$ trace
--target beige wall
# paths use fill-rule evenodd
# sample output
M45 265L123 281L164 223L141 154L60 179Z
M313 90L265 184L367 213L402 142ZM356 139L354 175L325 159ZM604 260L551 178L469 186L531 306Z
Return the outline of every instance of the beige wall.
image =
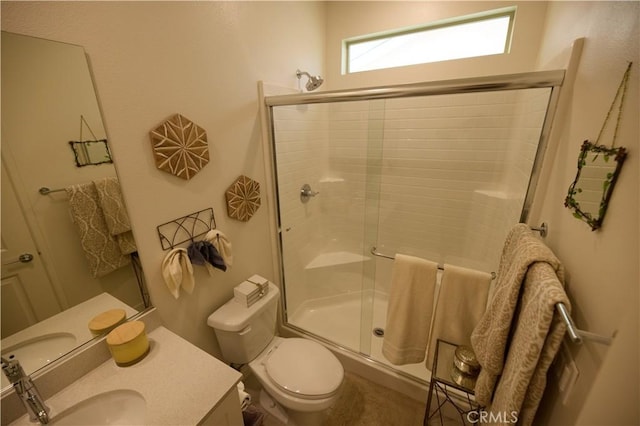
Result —
M138 241L153 300L168 327L213 354L219 354L211 331L205 325L206 316L232 294L232 286L252 273L273 276L269 229L266 205L246 224L227 219L223 200L225 188L242 172L262 183L265 179L256 106L256 80L297 87L294 71L299 67L327 75L326 88L356 87L464 77L481 74L505 74L536 69L536 54L540 45L539 70L565 67L569 45L577 36L587 38L567 119L556 124L558 138L548 185L540 189L533 221L546 220L552 228L548 241L566 265L575 318L579 326L606 335L618 329L620 333L611 349L591 343L573 349L581 374L576 391L567 406L548 395L541 410L542 424L638 424L638 259L638 90L637 67L632 75L619 143L631 149L602 230L593 233L562 206L563 197L574 174L578 148L583 139L595 137L628 60L638 61L638 3L632 3L519 2L523 31L514 42L518 51L500 61L466 60L457 65L450 62L342 77L336 52L343 37L458 15L506 5L500 2L399 2L259 3L2 3L2 29L85 45L91 61L108 131ZM159 223L208 206L215 208L218 227L232 238L236 259L233 270L210 277L198 269L195 294L174 300L164 288L159 267L163 255L155 229ZM212 163L187 183L155 169L149 146L148 130L178 111L208 130ZM330 28L325 45L325 24ZM273 202L264 195L263 203Z
M638 339L639 335L638 313L639 257L638 239L639 225L638 187L639 177L638 158L640 134L638 126L639 4L635 2L551 2L548 8L547 21L539 59L540 68L556 68L567 61L567 47L576 38L585 37L585 45L577 72L573 94L561 119L556 121L554 131L557 150L549 152L548 164L552 166L548 185L539 189L535 203L538 210L533 218L549 222L550 232L547 242L563 262L567 270L567 287L573 306L573 317L580 328L609 336L617 329L619 333L611 347L588 342L581 346L570 345L580 374L574 393L564 406L552 384L540 411L541 424L615 425L640 423L639 402ZM624 146L630 151L615 189L602 229L593 233L586 224L574 218L562 204L569 185L575 177L577 156L583 139L595 140L629 61L634 61L616 146ZM610 145L610 132L604 143Z
M284 86L297 87L295 71L298 67L321 71L324 46L324 4L311 2L273 3L263 2L2 2L2 29L82 45L90 58L107 131L140 251L152 300L167 327L211 353L219 355L213 330L206 326L206 316L231 297L233 286L255 273L273 279L273 272L267 208L272 201L263 193L263 205L249 222L243 223L227 218L224 191L242 173L265 185L265 174L261 149L257 96L257 80L263 80ZM155 226L207 207L213 207L218 227L232 240L235 260L232 270L208 276L204 268L196 267L196 289L192 296L184 294L177 300L166 290L159 267L164 255ZM149 131L177 112L181 113L207 130L211 162L188 182L156 169L150 148Z

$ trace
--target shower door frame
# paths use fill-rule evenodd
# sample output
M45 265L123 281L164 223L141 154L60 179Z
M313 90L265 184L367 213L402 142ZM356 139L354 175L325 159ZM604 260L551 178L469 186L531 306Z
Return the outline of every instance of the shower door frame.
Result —
M393 372L413 381L424 383L421 379L389 366L369 356L312 333L288 322L285 277L284 271L282 234L277 172L277 162L275 146L275 130L273 120L273 107L383 99L392 99L408 97L504 91L510 90L540 88L550 88L551 92L549 96L548 105L540 135L520 219L523 224L527 221L540 176L543 160L547 147L553 121L566 71L562 70L544 71L470 78L397 85L319 92L307 92L285 95L263 96L261 87L260 92L264 102L263 124L267 129L268 147L265 154L265 164L272 183L275 203L274 208L275 216L272 220L277 239L277 270L282 283L281 291L282 317L280 325L283 329L318 340L330 346L363 358L379 367Z

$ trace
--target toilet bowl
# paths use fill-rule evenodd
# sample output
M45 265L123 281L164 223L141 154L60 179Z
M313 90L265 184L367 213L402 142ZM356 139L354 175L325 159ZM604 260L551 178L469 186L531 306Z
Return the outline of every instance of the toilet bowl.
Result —
M327 348L312 340L300 338L285 338L276 336L277 303L279 292L275 284L269 283L269 289L266 295L249 307L231 299L209 316L207 322L215 331L224 359L233 364L247 364L268 396L261 397L266 409L288 425L310 425L319 423L325 411L334 404L338 397L338 393L344 378L344 370L339 360Z
M273 399L285 407L293 410L305 412L325 410L335 403L344 375L344 371L342 366L335 356L327 349L318 343L307 339L275 337L267 348L253 361L249 363L249 367L261 384Z

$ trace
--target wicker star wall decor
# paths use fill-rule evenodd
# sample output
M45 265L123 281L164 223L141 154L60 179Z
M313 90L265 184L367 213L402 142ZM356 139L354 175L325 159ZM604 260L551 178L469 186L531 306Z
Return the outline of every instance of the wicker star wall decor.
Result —
M260 184L246 176L242 175L227 189L225 194L227 203L227 210L229 217L242 221L248 221L258 209L261 203L260 196Z
M151 141L157 168L181 178L188 180L200 171L209 161L209 155L206 131L180 114L177 114L150 132Z

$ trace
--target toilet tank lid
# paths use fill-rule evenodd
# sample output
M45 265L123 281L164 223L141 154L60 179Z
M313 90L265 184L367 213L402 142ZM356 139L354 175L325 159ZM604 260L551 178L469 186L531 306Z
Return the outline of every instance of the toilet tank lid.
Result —
M246 328L249 324L252 318L266 309L270 304L269 302L276 303L279 292L277 287L273 283L269 282L269 290L265 296L249 307L244 306L233 298L227 302L211 314L207 320L207 324L212 328L225 331L236 332Z

